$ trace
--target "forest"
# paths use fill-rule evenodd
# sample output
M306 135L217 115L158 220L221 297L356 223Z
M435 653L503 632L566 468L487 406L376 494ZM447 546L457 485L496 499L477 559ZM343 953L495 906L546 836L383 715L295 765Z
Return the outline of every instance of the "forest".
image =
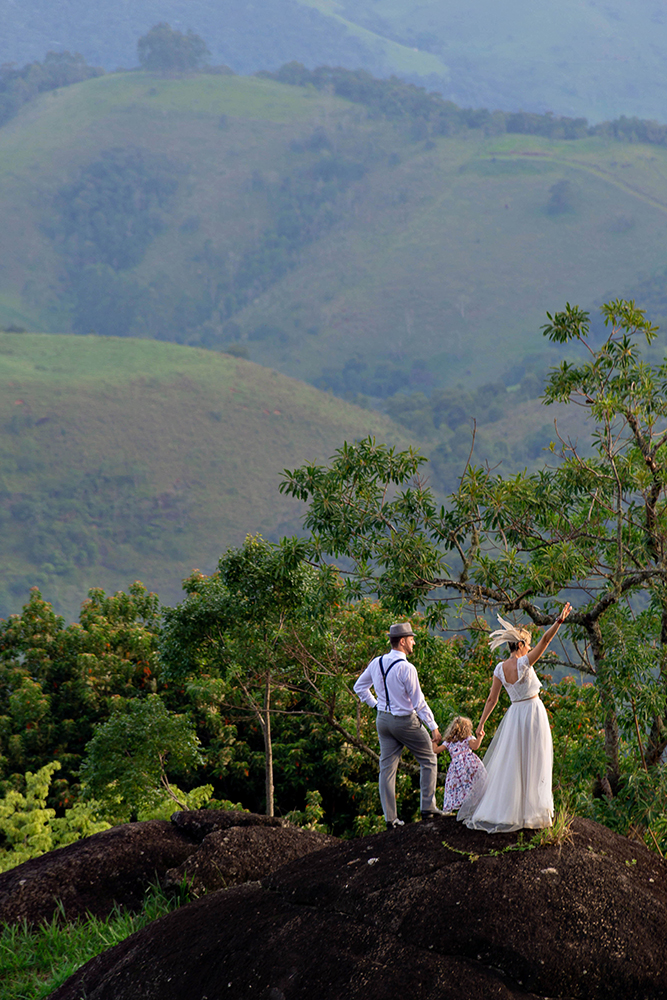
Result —
M595 344L588 314L573 305L549 316L542 334L560 346L576 341L583 352L581 362L563 361L549 372L545 402L584 407L591 419L589 448L557 435L541 469L511 477L468 461L457 491L440 507L424 477L424 458L411 449L389 448L370 437L341 447L327 466L309 463L285 472L280 490L306 503L305 534L270 543L255 535L223 554L213 575L194 572L184 582L185 598L174 607L165 607L139 583L111 597L92 589L78 622L67 626L35 589L21 612L0 623L0 701L3 868L108 825L134 818L165 817L179 807L232 806L287 816L299 824L351 837L380 829L374 720L351 693L352 684L370 658L384 647L390 621L410 615L418 635L414 661L437 721L462 712L476 719L486 696L493 663L486 636L497 611L541 629L554 621L566 599L574 604L563 649L543 661L542 680L555 743L554 789L560 816L588 815L664 854L667 845L667 783L665 777L667 666L667 365L645 360L657 330L633 303L618 299L602 307L605 340ZM419 811L415 770L407 761L398 777L402 816L408 821Z

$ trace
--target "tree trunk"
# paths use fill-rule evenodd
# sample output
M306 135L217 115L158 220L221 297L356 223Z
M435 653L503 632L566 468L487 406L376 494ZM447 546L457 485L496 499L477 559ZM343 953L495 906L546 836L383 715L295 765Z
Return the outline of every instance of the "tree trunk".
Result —
M274 817L274 795L273 762L271 727L271 673L267 671L266 677L263 708L264 720L263 730L265 749L265 783L266 815Z

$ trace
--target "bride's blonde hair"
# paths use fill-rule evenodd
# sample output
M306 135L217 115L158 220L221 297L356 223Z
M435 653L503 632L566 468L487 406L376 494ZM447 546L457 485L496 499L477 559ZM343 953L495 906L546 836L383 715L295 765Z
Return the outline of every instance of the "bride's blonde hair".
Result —
M472 720L466 717L457 716L448 725L443 736L443 742L460 742L465 740L472 735L473 729Z

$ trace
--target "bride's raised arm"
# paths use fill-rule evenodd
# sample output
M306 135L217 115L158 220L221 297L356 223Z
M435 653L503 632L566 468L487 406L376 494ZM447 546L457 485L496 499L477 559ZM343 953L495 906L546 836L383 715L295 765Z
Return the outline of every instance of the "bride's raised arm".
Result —
M548 646L557 633L560 626L570 614L571 606L568 601L563 608L560 615L556 620L543 634L535 647L529 650L527 654L531 667L541 657L546 650Z

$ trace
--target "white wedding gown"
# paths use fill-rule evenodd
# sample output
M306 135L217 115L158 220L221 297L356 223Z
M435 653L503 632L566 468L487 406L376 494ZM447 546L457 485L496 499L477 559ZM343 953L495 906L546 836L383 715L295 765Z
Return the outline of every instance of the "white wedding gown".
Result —
M513 685L506 681L501 662L494 671L508 693L512 703L501 722L484 758L487 780L481 796L473 793L465 799L456 817L470 828L491 833L543 828L553 825L552 769L553 765L553 743L546 709L537 695L542 685L526 655L517 660L518 678Z

